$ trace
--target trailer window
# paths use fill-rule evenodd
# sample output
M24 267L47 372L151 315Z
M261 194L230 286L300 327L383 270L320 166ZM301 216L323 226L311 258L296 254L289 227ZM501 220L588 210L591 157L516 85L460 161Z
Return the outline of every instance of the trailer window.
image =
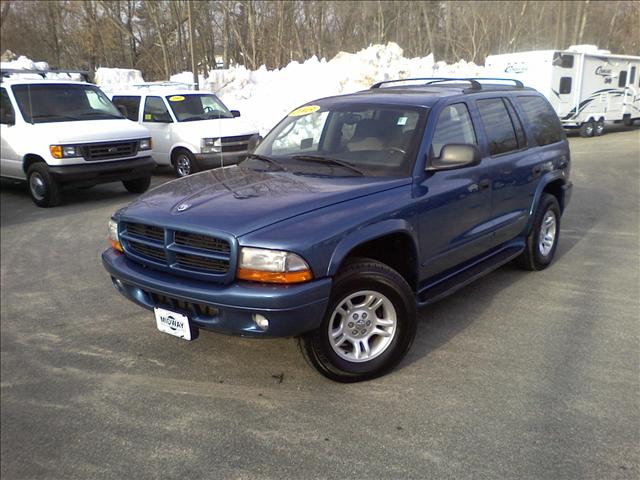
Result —
M572 78L570 77L561 77L560 81L559 92L561 94L567 94L571 93L572 82Z
M536 96L518 96L517 101L524 113L533 133L533 135L538 145L542 146L558 142L565 138L561 124L556 113L547 101L540 97Z
M559 66L563 68L573 68L574 64L574 56L569 54L560 54L559 52L555 52L553 58L552 64L555 66Z
M625 87L627 82L626 83L627 77L627 72L626 70L624 71L620 71L619 75L618 86L619 87Z
M491 156L519 149L518 144L512 123L504 102L499 98L492 98L494 99L478 100L477 104L487 137Z
M629 83L630 85L634 84L635 80L636 70L636 66L632 66L630 70L630 74Z

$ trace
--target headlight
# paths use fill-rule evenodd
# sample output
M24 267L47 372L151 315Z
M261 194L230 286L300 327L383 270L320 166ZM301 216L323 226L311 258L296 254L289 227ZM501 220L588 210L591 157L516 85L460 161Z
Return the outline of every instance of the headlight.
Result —
M151 150L152 148L152 143L151 138L143 138L145 139L140 139L139 144L139 150Z
M119 240L118 229L118 222L111 218L108 223L108 235L111 246L116 250L120 252L124 252L122 246Z
M80 148L75 146L54 145L50 145L50 152L53 157L57 159L72 157L77 157L81 156L80 152Z
M217 153L222 151L221 138L203 138L201 141L201 153Z
M308 281L312 279L313 275L307 263L299 255L290 252L257 248L243 247L240 252L239 264L237 278L243 280L271 283L298 283Z

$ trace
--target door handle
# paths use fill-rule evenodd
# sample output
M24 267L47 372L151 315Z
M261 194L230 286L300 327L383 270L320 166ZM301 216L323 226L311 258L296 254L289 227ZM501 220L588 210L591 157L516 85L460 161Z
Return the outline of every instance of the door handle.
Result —
M479 182L480 189L486 189L490 187L491 183L490 179L484 179Z

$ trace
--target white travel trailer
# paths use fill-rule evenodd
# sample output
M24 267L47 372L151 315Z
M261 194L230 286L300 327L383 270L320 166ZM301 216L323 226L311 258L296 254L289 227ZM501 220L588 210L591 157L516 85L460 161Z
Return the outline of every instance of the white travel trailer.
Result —
M602 135L606 122L624 122L627 126L640 119L640 56L617 55L590 45L580 45L561 51L551 50L524 52L487 56L485 65L493 75L518 79L527 86L534 88L546 96L556 111L565 128L578 128L582 136L588 137Z

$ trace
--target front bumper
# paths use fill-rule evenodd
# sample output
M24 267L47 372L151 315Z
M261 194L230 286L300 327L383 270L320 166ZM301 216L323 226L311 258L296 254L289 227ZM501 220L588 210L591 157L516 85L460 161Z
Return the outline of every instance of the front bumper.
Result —
M119 292L132 301L149 310L161 306L187 315L193 327L229 334L250 337L287 337L299 335L317 328L322 321L328 303L331 286L331 278L325 278L301 284L282 286L238 282L227 285L220 285L205 281L193 280L146 268L111 248L102 253L102 262ZM253 321L253 314L261 314L269 320L269 328L263 332Z
M151 175L156 164L150 155L131 159L123 160L115 160L99 162L88 162L81 164L77 164L61 166L49 166L49 172L55 180L61 183L82 183L84 182L93 184L135 179Z
M247 155L249 151L239 151L241 152L211 153L204 154L202 153L195 154L196 161L201 169L208 169L221 167L235 165L244 159Z

